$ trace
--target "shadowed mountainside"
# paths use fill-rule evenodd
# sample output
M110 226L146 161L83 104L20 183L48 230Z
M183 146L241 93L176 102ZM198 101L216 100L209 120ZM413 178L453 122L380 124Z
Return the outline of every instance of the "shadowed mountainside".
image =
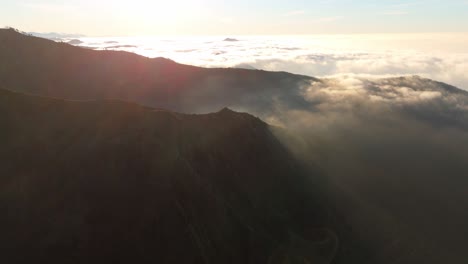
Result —
M285 263L286 259L304 259L313 263L329 263L335 254L338 239L329 228L330 218L321 196L322 188L290 154L275 138L267 125L255 117L225 109L217 113L202 115L186 115L144 107L134 104L117 101L75 102L28 96L0 89L0 146L0 205L1 259L8 263L165 263Z
M150 59L125 52L107 51L94 51L23 35L11 30L0 30L0 87L33 94L69 99L90 100L111 98L134 101L143 105L193 113L214 111L226 106L236 110L247 111L272 124L281 125L289 130L275 134L280 142L304 162L318 165L335 187L329 194L334 200L338 213L351 227L353 234L339 238L347 253L338 255L337 263L427 263L464 263L467 258L465 246L468 242L468 214L464 205L468 203L465 187L468 183L468 93L446 84L414 76L373 80L354 77L346 77L320 80L309 77L282 73L235 69L207 69L178 64L166 59ZM138 154L145 160L156 155L145 145L120 145L120 137L133 142L148 142L151 147L159 146L152 137L144 133L144 141L137 141L139 131L167 131L161 142L169 142L164 157L178 157L182 152L173 146L206 146L205 131L187 129L187 120L204 120L210 116L219 127L196 125L207 129L210 135L226 130L223 140L227 138L231 147L225 149L245 158L229 168L258 169L259 177L270 183L271 178L263 173L275 172L277 164L257 168L256 159L269 157L277 152L268 152L266 156L234 153L248 153L273 138L270 133L258 135L258 140L243 141L250 138L234 129L229 118L215 118L230 111L204 116L192 116L161 112L131 104L102 101L76 104L66 103L64 108L34 108L40 118L28 124L29 113L16 116L17 108L4 108L11 123L15 121L14 131L1 131L2 135L14 136L19 145L5 145L3 170L11 169L16 158L18 168L26 171L14 171L20 175L28 175L27 164L45 150L50 142L63 146L64 150L41 160L42 167L63 152L90 157L100 166L99 158L104 159L105 164L117 164L110 167L97 167L102 171L125 171L124 161ZM361 239L373 246L371 251L377 260L352 258L344 238ZM116 107L109 115L113 116L125 109L140 109L141 115L134 115L117 127L103 116L101 110L116 104L126 107ZM230 154L200 151L200 155L190 155L204 159L199 169L212 168L208 160L231 159ZM113 144L131 149L132 156L119 156L118 162L113 160ZM61 111L75 105L87 105L86 120L81 115ZM183 119L180 123L156 121L164 116L172 116ZM177 169L191 171L193 167L181 162L172 162ZM91 143L110 147L85 150ZM19 102L7 99L3 103L13 107ZM81 135L81 130L87 133L91 126L91 136ZM29 192L18 187L17 192L25 195ZM90 119L95 123L75 123ZM69 144L75 140L82 140L81 144ZM155 120L140 118L155 115ZM111 128L117 129L119 134L112 134ZM167 135L178 135L176 141ZM30 152L29 145L34 146L35 152ZM66 166L65 162L51 167ZM42 134L47 135L45 140L40 139ZM163 166L156 170L169 170ZM68 128L60 127L62 121Z

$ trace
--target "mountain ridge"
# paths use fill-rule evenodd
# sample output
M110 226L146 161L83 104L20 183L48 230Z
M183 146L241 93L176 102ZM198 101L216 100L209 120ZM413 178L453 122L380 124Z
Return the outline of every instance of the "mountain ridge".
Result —
M71 101L36 97L0 89L0 136L2 165L0 169L0 210L3 216L0 220L0 254L10 263L46 262L51 263L153 263L157 261L167 263L266 263L300 257L328 264L336 253L337 239L328 223L325 205L318 194L323 188L313 182L306 171L273 136L266 123L248 114L235 112L226 108L216 113L197 115L180 114L117 101Z
M202 68L180 64L164 58L156 58L152 59L131 53L119 51L96 51L77 47L67 44L20 34L16 31L2 29L0 33L0 86L6 87L23 92L50 97L81 100L104 99L121 99L127 101L134 101L144 105L169 109L180 112L212 112L225 106L234 107L241 101L249 101L254 94L262 95L267 91L276 91L287 96L288 88L307 83L315 78L280 72L272 72L242 69Z

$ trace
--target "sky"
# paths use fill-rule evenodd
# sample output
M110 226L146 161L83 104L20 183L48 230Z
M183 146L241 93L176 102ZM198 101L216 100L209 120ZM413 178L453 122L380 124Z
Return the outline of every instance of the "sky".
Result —
M389 33L462 32L468 32L468 0L435 0L413 1L383 0L321 0L317 1L307 0L242 0L230 1L208 0L134 0L130 1L112 0L0 0L0 26L11 26L24 31L73 33L91 36L137 36L172 35L269 35L320 34Z

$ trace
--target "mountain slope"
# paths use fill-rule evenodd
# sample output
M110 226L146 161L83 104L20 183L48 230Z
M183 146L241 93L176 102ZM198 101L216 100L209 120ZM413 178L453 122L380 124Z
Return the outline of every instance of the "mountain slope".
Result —
M306 177L304 168L296 162L275 138L265 123L247 114L237 113L225 108L218 113L203 115L187 115L153 109L119 101L101 101L75 102L36 97L0 90L0 145L0 159L3 163L0 167L0 233L0 257L4 263L269 263L281 263L288 258L302 258L315 263L329 263L336 251L336 237L327 228L328 217L319 194L321 187Z
M329 193L336 203L336 211L349 225L337 225L354 233L350 236L340 236L340 248L347 253L338 255L338 263L465 263L468 240L468 215L464 205L468 203L465 187L468 183L468 93L449 85L415 76L381 79L374 80L349 76L318 80L313 78L282 73L233 69L206 69L182 65L163 59L149 59L125 52L93 51L31 37L5 30L0 32L0 86L17 91L69 99L88 99L114 98L134 101L140 104L188 112L209 112L227 106L257 115L269 123L286 127L293 136L276 134L281 143L305 162L320 166L337 189ZM218 128L194 122L200 131L185 125L190 116L158 111L158 121L163 116L182 118L181 123L163 122L140 118L154 115L153 109L132 105L106 101L75 104L66 103L66 107L50 108L45 104L30 111L15 108L22 104L13 99L4 100L6 117L15 124L9 134L20 145L11 145L5 136L2 170L22 168L21 174L29 174L27 164L46 166L49 162L33 163L42 150L47 150L49 141L83 157L113 157L110 149L125 147L147 159L153 159L154 153L145 149L145 145L120 144L121 138L137 143L140 131L167 131L155 134L176 135L176 140L169 136L161 137L161 142L169 142L167 148L163 148L164 157L180 157L179 144L185 149L205 148L208 141L202 137L206 127L211 137L221 131L236 131L229 118L220 118ZM188 165L170 160L175 168L191 171L198 159L203 159L198 171L212 166L208 160L221 158L246 157L229 168L229 173L238 167L246 171L256 166L254 160L270 156L240 154L263 145L261 140L246 141L237 138L237 131L233 135L223 134L221 141L236 145L229 154L204 150L190 155ZM355 250L344 238L352 242L362 240L372 245L373 260L368 257L357 259L349 257ZM99 169L103 171L128 171L125 167L117 166L137 155L133 154L103 163L116 165ZM127 118L122 118L122 109L139 109L139 113ZM28 115L44 115L28 127ZM122 122L106 121L109 116L103 115L102 108ZM89 142L96 142L102 147L82 150ZM263 165L258 172L263 177L265 172L277 170ZM55 160L64 150L52 155L47 153L46 160ZM156 140L142 132L146 143ZM159 164L154 170L171 171ZM270 140L272 136L268 133L258 137ZM75 139L82 140L80 144L71 144ZM161 143L150 143L156 146L166 146ZM43 126L51 121L54 126ZM211 117L231 112L225 111ZM3 137L8 129L0 132ZM131 165L133 169L144 167ZM148 125L153 123L158 129ZM117 134L107 134L115 130ZM60 127L62 123L69 128Z
M97 51L76 47L63 43L57 43L49 40L23 35L13 30L0 29L0 86L18 91L37 95L77 100L118 99L138 102L145 105L185 112L211 112L226 106L228 107L254 105L249 102L255 102L255 110L270 109L269 100L272 93L286 97L290 100L301 101L302 96L291 93L291 88L307 83L314 78L279 72L270 72L239 69L208 69L184 65L162 58L151 59L130 53L117 51Z

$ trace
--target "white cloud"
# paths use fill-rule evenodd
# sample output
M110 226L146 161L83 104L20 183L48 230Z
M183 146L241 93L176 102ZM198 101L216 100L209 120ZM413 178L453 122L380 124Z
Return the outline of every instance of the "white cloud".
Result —
M304 10L293 10L295 11L290 11L286 13L285 13L282 15L286 17L295 16L302 15L306 13L306 11Z
M325 23L329 22L333 22L344 19L344 16L332 16L330 17L325 17L319 18L314 21L319 22L325 22Z
M392 11L388 11L381 13L384 15L397 16L410 14L409 13L408 11L400 10L390 10Z
M421 4L421 2L409 2L405 3L402 3L390 5L391 8L404 8L413 6Z
M274 71L284 71L318 77L340 76L344 75L369 78L417 75L451 84L468 90L468 49L465 44L468 39L468 34L463 35L377 35L373 36L363 35L355 36L341 35L337 36L299 37L266 37L228 36L243 40L238 42L223 42L224 37L196 38L179 38L167 43L167 39L160 40L156 39L141 40L125 39L119 40L123 45L137 45L141 48L129 50L150 57L166 57L181 63L207 67L234 67L240 64L244 67ZM101 40L93 38L86 42L95 44ZM332 21L338 18L322 18L321 21ZM435 47L443 47L443 51L435 51ZM225 18L224 23L232 22L231 18ZM179 51L194 50L189 53Z

